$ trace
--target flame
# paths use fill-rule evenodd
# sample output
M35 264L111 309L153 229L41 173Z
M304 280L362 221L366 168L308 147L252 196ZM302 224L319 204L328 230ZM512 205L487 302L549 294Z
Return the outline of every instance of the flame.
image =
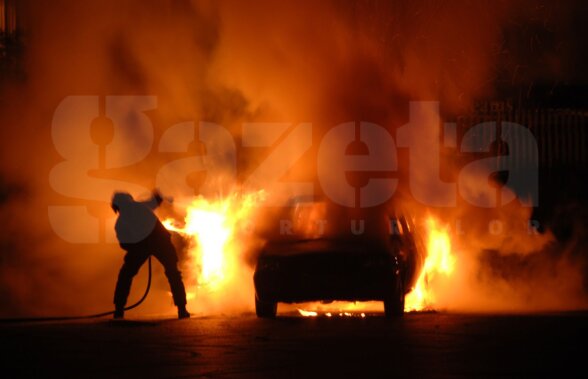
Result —
M413 289L407 296L405 300L405 311L416 311L432 309L436 300L434 288L432 284L437 276L442 275L447 277L451 276L455 269L456 259L452 252L452 246L448 228L442 225L438 220L431 216L426 219L426 225L428 233L427 240L427 254L423 268Z
M318 313L314 311L307 311L302 309L298 309L299 314L305 317L314 317L318 316Z
M294 209L293 222L293 229L296 234L309 239L315 239L323 236L325 232L326 215L327 211L325 202L310 202L308 203L298 203Z
M256 205L265 198L265 193L261 191L247 194L234 193L227 197L214 200L198 197L187 206L183 226L173 219L166 219L161 222L168 229L182 234L188 241L189 272L187 274L190 278L195 278L196 288L188 288L188 297L202 300L202 297L210 297L209 301L219 302L230 297L229 290L242 284L236 279L246 267L241 260L243 251L243 236L252 217Z
M296 308L299 314L304 317L317 317L320 315L330 318L334 316L345 317L355 317L366 318L366 312L359 312L361 313L347 311L331 312L323 312L322 314L317 311L313 311L305 310L300 308Z
M326 312L321 315L323 315L329 318L334 317L332 316L347 317L358 317L365 318L366 314L364 312L358 313L344 311L346 312L344 312L340 311L342 312L334 313L330 312ZM320 315L319 312L315 311L310 311L298 308L299 309L297 309L300 315L304 317L317 317Z
M366 312L379 312L382 310L382 306L381 302L369 301L355 302L339 301L335 301L327 304L319 302L313 302L301 304L304 308L295 308L302 317L316 317L321 316L330 317L357 317L366 318Z

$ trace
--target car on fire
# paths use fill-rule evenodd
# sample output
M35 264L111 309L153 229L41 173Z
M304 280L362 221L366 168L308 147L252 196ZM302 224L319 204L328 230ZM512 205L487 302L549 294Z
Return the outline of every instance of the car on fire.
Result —
M413 288L424 261L424 247L415 229L415 221L406 214L393 210L378 210L354 214L322 201L309 201L297 199L293 205L283 209L278 223L280 230L266 241L259 254L253 277L255 290L255 304L257 317L275 318L278 302L295 303L314 301L330 302L335 301L383 301L385 316L389 318L403 316L405 295Z

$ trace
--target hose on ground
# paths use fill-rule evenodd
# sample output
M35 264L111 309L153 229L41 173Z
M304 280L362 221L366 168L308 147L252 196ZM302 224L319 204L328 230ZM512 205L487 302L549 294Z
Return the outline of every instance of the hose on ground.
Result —
M98 318L106 316L113 315L115 311L113 310L111 311L87 315L71 316L60 316L38 317L30 317L10 318L0 319L0 323L23 322L31 322L54 321L61 321L74 320L87 319ZM146 298L150 290L151 283L152 277L152 260L150 255L148 262L148 279L146 288L144 293L142 297L135 303L129 306L125 307L125 311L133 309L139 306Z

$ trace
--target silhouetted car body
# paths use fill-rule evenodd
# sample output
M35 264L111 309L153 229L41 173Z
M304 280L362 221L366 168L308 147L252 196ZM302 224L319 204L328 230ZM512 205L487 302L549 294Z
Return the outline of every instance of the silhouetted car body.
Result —
M382 217L381 222L386 223L387 235L376 238L372 235L361 235L355 236L351 233L335 238L317 238L306 240L285 240L269 241L260 253L254 276L254 283L256 291L256 312L259 317L275 317L278 302L293 303L311 301L383 301L386 315L390 317L403 315L404 309L404 298L414 284L422 265L424 252L413 233L414 228L410 221L403 216Z

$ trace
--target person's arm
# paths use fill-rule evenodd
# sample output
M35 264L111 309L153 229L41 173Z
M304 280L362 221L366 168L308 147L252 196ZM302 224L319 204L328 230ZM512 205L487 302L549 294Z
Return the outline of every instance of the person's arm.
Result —
M143 204L149 208L153 210L157 208L161 203L163 200L163 198L158 190L154 190L152 196L149 200L141 202Z

